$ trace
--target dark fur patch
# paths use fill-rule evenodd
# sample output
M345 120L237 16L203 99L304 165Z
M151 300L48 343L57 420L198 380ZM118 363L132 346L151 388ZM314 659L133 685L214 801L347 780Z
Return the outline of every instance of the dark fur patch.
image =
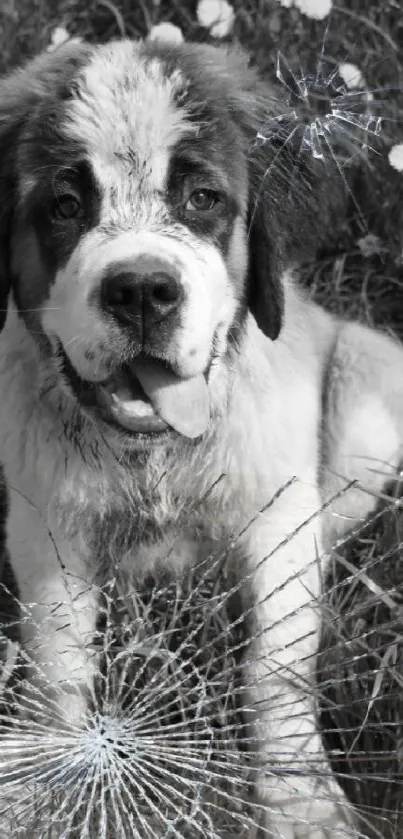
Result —
M92 48L84 45L68 44L54 53L45 53L1 82L0 89L0 190L2 197L0 212L0 329L4 323L8 294L11 283L11 261L9 249L10 242L14 240L15 209L19 206L19 184L25 173L31 176L33 172L44 174L48 165L68 165L68 152L60 128L66 101L71 95L75 79L88 58ZM51 150L49 146L49 139L52 135Z
M235 218L239 214L245 215L245 205L242 207L242 192L246 190L247 174L243 163L239 138L233 138L233 143L225 141L230 139L223 137L222 152L225 145L230 149L238 165L233 168L239 172L237 180L232 173L227 177L222 177L225 171L221 155L216 154L217 143L212 142L210 138L202 133L195 139L180 143L173 153L170 162L167 193L169 206L174 220L185 225L197 236L207 239L218 247L225 258L228 253L228 248ZM185 205L192 192L198 189L211 189L219 194L219 202L213 212L201 213L185 212ZM197 161L191 152L197 149Z
M67 169L63 167L59 160L59 165L49 163L31 170L40 173L35 187L25 200L17 216L16 224L15 247L17 254L21 246L21 239L27 238L27 230L36 239L38 255L33 264L41 263L41 275L35 276L31 269L31 279L28 271L18 271L14 287L15 296L20 310L32 307L33 297L37 306L47 298L50 286L54 281L57 271L65 265L83 235L98 224L100 197L89 164L80 158L79 150L77 148L78 162ZM83 209L82 218L58 219L54 214L55 206L60 188L68 190L72 186L81 197ZM42 147L41 156L45 153Z

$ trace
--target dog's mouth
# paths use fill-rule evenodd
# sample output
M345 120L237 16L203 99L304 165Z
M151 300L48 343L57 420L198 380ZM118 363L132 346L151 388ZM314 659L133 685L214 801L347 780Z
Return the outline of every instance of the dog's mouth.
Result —
M203 435L207 428L210 417L210 404L208 388L205 376L201 374L187 379L177 376L163 361L143 356L137 358L115 371L102 383L89 382L82 379L73 367L66 354L62 351L64 371L78 399L88 408L98 408L104 421L129 434L159 434L170 429L189 439L195 439Z

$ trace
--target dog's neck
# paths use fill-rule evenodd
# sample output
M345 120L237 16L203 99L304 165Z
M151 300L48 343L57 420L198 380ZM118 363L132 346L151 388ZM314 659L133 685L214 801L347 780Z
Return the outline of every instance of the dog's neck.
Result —
M206 519L205 508L225 508L229 530L240 524L267 502L268 472L275 463L281 465L278 474L272 474L273 492L292 475L315 471L317 452L292 443L296 433L304 434L298 410L298 399L310 401L320 375L323 345L317 353L315 341L330 341L330 318L323 312L323 319L312 316L312 305L288 288L285 328L276 342L272 342L260 332L251 316L247 318L241 346L212 370L210 383L212 418L210 427L202 440L195 443L177 437L169 446L159 446L146 453L140 451L120 456L102 438L96 426L81 414L73 400L50 380L55 371L44 363L34 341L15 311L11 311L0 340L0 376L6 401L0 409L0 427L7 429L0 443L6 457L10 484L38 485L35 501L45 511L52 502L63 522L63 530L80 529L91 515L98 523L96 529L99 533L120 515L128 532L135 528L138 537L147 539L185 522L197 529L198 523ZM301 412L315 428L306 429L306 440L316 440L320 406L312 403L310 410ZM317 335L310 331L309 321L315 322ZM276 457L272 458L272 447L276 448Z

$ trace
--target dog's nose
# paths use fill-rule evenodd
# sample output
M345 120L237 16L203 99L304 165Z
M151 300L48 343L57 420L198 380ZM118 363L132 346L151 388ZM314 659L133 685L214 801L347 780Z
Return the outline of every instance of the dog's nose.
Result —
M141 273L127 271L110 275L104 278L101 291L101 301L103 309L123 325L131 325L138 324L141 320L146 326L151 326L163 321L170 315L177 311L180 306L184 296L182 284L174 275L160 271L149 273Z

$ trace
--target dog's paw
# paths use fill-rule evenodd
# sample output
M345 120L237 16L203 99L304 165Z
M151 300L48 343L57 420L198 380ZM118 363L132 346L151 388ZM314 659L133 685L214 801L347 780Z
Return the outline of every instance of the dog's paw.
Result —
M274 808L272 804L269 814L263 816L256 834L256 839L352 839L356 834L351 832L351 828L346 821L339 821L333 813L319 823L317 819L317 814L306 812L295 813L291 807L289 813L274 814Z
M352 833L347 824L334 822L333 824L321 825L302 823L301 818L295 822L291 813L289 818L274 819L271 817L260 826L257 835L257 839L352 839L356 834Z
M284 778L284 787L281 791L283 784L277 785L276 793L270 795L266 787L262 795L262 788L258 797L260 808L259 827L256 834L256 839L351 839L358 834L354 831L352 815L341 790L334 780L326 783L310 783L306 778L301 781L300 789L293 781L292 787L287 785Z

